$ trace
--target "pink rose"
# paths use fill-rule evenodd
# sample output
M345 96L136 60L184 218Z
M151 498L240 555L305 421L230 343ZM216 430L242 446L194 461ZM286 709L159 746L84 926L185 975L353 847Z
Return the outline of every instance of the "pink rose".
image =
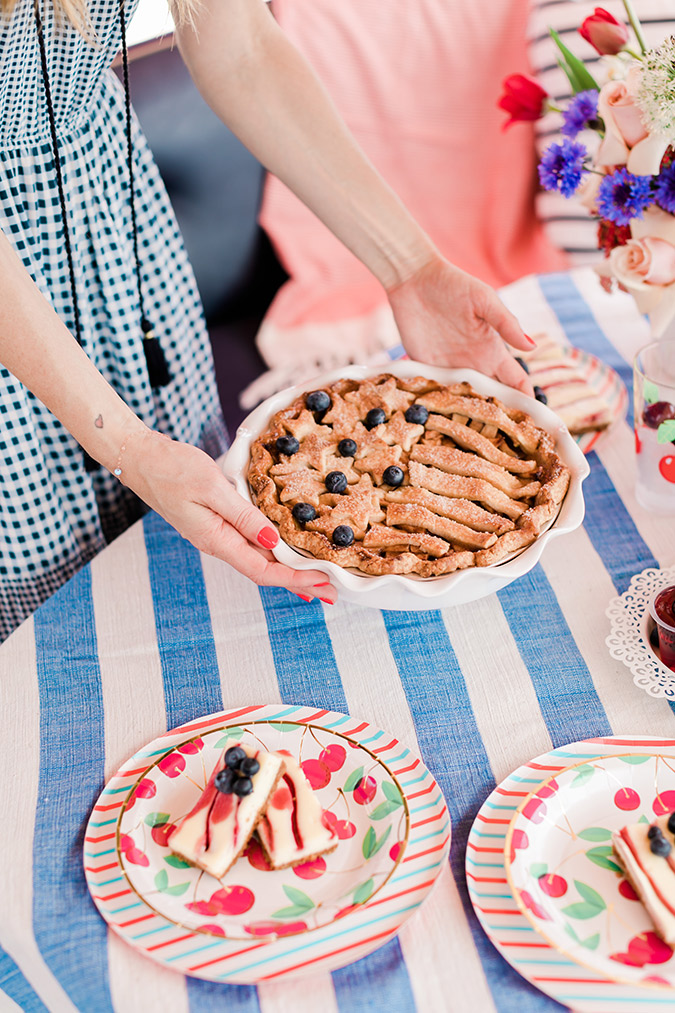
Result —
M636 143L646 137L648 132L642 121L641 113L635 102L636 96L639 88L642 71L640 67L632 67L628 73L625 80L615 80L609 81L601 88L599 98L599 114L604 117L608 115L612 122L613 127L628 148L632 148Z
M640 239L631 239L623 246L617 247L610 253L610 261L615 277L628 288L632 288L643 283L656 286L666 286L675 282L675 246L665 240L651 237Z
M658 173L661 160L669 142L663 134L650 134L644 125L636 100L642 77L642 67L634 66L629 71L625 79L608 81L600 90L598 104L598 114L604 120L606 131L595 160L599 166L627 165L628 170L637 175L650 175Z
M646 236L641 239L633 238L624 245L614 248L610 253L608 266L617 282L632 295L640 312L649 314L653 334L658 338L675 314L675 246L667 241L653 236Z

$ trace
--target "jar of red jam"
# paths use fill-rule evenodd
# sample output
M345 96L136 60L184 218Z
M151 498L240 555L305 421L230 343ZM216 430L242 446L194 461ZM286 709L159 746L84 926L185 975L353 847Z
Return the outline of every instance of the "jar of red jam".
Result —
M660 654L662 663L675 672L675 584L657 591L649 603L649 611L655 623L658 634Z

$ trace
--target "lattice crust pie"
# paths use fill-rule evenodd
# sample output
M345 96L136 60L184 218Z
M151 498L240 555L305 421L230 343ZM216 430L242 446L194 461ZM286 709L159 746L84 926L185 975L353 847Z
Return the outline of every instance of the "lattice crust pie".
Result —
M343 379L322 390L302 395L290 407L277 413L252 447L248 479L258 507L277 524L284 541L314 556L370 574L416 574L427 578L467 567L491 565L534 541L544 525L557 515L569 482L569 472L555 451L553 440L525 412L509 409L496 398L482 396L465 383L445 386L422 377L404 379L385 374L363 381Z

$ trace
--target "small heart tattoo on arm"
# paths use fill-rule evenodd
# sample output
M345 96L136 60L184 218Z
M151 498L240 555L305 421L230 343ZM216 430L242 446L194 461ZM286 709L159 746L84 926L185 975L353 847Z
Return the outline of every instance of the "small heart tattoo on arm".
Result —
M103 421L102 416L100 413L99 415L95 420L95 426L100 429L103 428Z

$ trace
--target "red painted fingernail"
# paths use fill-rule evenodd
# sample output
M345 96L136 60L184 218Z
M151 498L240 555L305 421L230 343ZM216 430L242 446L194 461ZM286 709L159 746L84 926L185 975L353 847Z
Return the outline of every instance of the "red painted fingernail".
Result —
M330 586L330 582L325 582L314 585L315 588L318 588Z
M532 346L535 347L536 343L529 335L525 334L524 335L525 337Z
M271 549L275 547L279 540L279 536L276 530L271 527L264 527L259 533L257 537L258 542L266 549Z
M320 598L319 600L327 604L328 604L332 605L336 603L332 601L324 598Z
M293 592L296 596L300 598L304 601L307 602L311 602L312 598L303 595L296 592Z

